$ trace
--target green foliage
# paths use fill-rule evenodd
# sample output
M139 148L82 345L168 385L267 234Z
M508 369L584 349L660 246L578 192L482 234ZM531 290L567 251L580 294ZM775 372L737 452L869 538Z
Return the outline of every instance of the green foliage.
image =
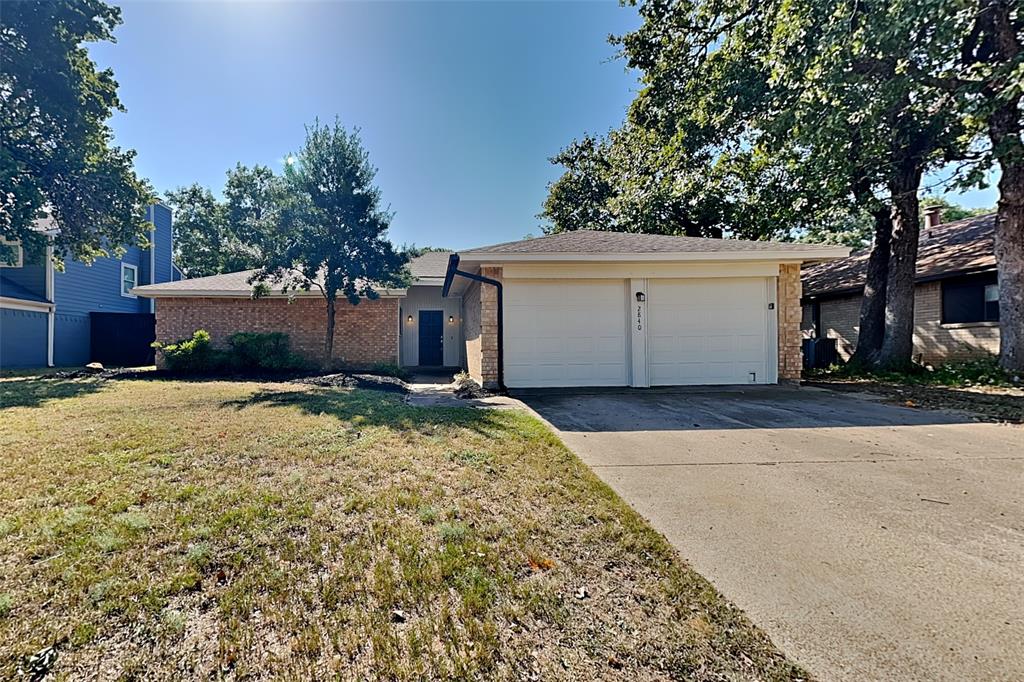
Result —
M298 153L290 156L277 199L275 240L265 249L263 264L253 281L280 284L283 291L319 289L327 302L327 327L325 331L325 356L329 365L332 360L335 303L340 295L355 306L364 298L378 299L377 287L402 287L407 283L406 256L396 251L386 235L392 215L381 204L381 192L373 183L376 173L362 144L357 130L347 131L336 118L334 125L322 125L318 120L306 128L306 143Z
M874 227L874 217L865 210L853 208L850 212L842 213L811 226L804 232L798 235L797 241L812 243L836 244L848 246L855 249L862 249L871 245ZM942 217L944 223L987 214L994 212L995 208L979 208L973 209L965 207L940 197L926 197L921 200L921 207L943 206ZM924 214L922 210L920 221L924 225Z
M445 253L452 252L453 249L441 247L427 246L420 247L415 244L407 244L403 243L399 248L399 252L403 254L409 259L418 257L428 253L440 252Z
M196 184L167 192L167 201L175 213L175 262L189 278L258 268L263 261L265 253L275 238L283 196L282 180L265 166L247 167L240 164L228 172L223 201L217 200L209 189Z
M195 332L191 338L168 344L153 343L154 347L162 354L168 368L171 372L185 374L214 374L227 371L246 372L270 372L304 370L310 365L303 357L291 351L288 335L283 333L237 333L228 338L228 350L217 349L212 346L210 333L201 329Z
M845 379L866 379L888 383L950 386L955 387L988 386L1018 386L1021 380L1000 367L997 357L991 356L971 360L947 362L934 367L929 366L915 365L909 370L901 372L877 371L849 364L832 366L826 369L812 370L808 376L827 377Z
M409 381L412 376L408 369L392 363L375 363L371 369L371 373L383 376L389 376L397 378L403 381Z
M341 295L356 306L362 298L377 299L376 286L403 286L405 260L385 237L392 215L381 206L381 192L373 183L376 173L362 144L357 130L348 131L336 120L332 127L316 121L306 129L306 140L302 149L291 157L284 176L278 233L283 236L267 256L259 278L283 284L284 290L319 288L329 302Z
M232 367L241 370L266 370L271 371L298 370L306 368L308 364L300 355L291 352L288 334L276 333L235 333L228 340L231 349L229 353L229 362Z
M169 344L153 343L154 347L161 353L168 368L171 372L186 374L205 374L219 372L228 367L228 360L224 352L213 348L211 344L211 337L208 331L200 329L194 332L191 338Z
M25 246L40 245L45 237L35 229L37 219L49 214L57 257L73 257L87 263L97 256L117 255L125 245L146 241L145 209L153 199L149 186L135 175L133 167L134 152L113 146L113 134L106 122L114 111L123 111L112 71L96 69L85 44L113 40L113 30L121 21L120 10L97 0L27 0L4 3L0 18L0 185L0 235L10 240L20 240Z
M981 216L995 212L995 208L968 208L950 201L942 197L933 197L928 197L922 198L921 203L922 208L928 208L938 206L942 207L942 222L951 222L973 217ZM924 213L922 210L921 224L924 225Z

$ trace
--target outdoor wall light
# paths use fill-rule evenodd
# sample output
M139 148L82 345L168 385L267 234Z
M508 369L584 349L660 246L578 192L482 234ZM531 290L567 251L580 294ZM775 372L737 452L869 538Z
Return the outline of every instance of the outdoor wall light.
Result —
M454 316L452 315L450 315L448 319L449 324L454 324Z
M407 320L407 322L411 324L413 321L413 317L412 315L408 315Z
M642 292L638 291L635 295L637 303L638 302L644 302L646 298L645 294Z

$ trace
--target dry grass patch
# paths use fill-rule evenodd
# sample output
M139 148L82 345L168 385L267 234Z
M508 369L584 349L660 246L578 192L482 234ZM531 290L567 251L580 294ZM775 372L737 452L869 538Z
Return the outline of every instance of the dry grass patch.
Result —
M541 423L519 412L412 408L390 394L282 384L72 380L16 377L0 380L0 449L4 474L0 488L0 678L32 665L64 678L541 679L796 679L804 676L707 583L682 563L663 539L601 483Z

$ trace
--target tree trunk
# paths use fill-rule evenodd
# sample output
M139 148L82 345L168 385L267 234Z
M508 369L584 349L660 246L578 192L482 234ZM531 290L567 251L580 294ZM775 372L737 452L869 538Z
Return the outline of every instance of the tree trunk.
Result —
M335 308L336 300L332 297L327 297L327 323L325 340L324 345L324 365L327 369L333 366L333 348L335 325L336 312Z
M1024 144L1020 109L1021 95L1007 92L1007 83L993 82L986 89L986 95L999 102L989 117L989 133L1001 170L995 241L999 285L1000 333L1000 365L1009 372L1024 373ZM994 49L989 58L996 63L1011 64L1019 57L1023 48L1011 15L1011 3L1004 0L982 0L978 17L981 27L992 35Z
M919 202L917 194L922 176L921 166L914 160L907 160L889 183L892 196L892 233L885 301L885 326L883 342L875 363L876 368L896 371L908 369L912 364L914 317L914 294L919 232Z
M867 265L865 283L860 314L860 324L856 349L849 362L855 366L866 367L874 364L881 349L885 330L885 315L887 283L893 222L890 210L882 207L872 213L875 221L873 242Z
M996 225L995 246L999 286L1000 342L999 363L1006 371L1024 374L1024 155L1019 148L1017 154L1010 154L1000 160L1001 173Z

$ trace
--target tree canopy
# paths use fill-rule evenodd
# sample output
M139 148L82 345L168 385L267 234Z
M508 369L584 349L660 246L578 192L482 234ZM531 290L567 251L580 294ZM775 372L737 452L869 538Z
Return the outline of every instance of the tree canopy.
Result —
M124 110L117 96L117 84L110 69L99 70L88 54L85 43L113 40L113 30L121 21L120 11L98 0L28 0L4 3L0 16L0 229L0 236L27 244L41 244L45 238L36 228L37 219L50 215L56 254L88 261L129 244L146 240L145 208L153 200L149 186L133 170L134 152L116 147L107 121L115 110Z
M928 0L919 3L833 0L653 0L639 3L642 26L615 40L629 65L640 72L641 86L622 128L602 138L583 137L551 160L567 170L551 187L541 215L553 231L588 228L763 239L820 236L851 244L872 243L857 352L871 365L893 368L909 365L912 351L913 287L920 217L918 196L924 174L959 161L953 182L962 187L980 183L987 165L1000 154L985 150L986 121L1009 108L999 101L1019 101L1023 73L1019 53L1020 12L1007 0ZM1001 185L1001 212L1008 193Z
M290 156L285 170L277 217L276 237L264 254L262 267L254 278L255 283L278 283L285 291L317 288L326 300L327 308L324 354L326 364L332 363L336 301L339 296L355 306L364 298L378 299L377 287L403 286L407 283L406 256L395 250L386 235L392 215L381 203L381 192L374 184L376 172L356 130L349 131L336 119L332 126L315 122L306 128L306 140L299 152Z
M273 248L272 243L278 236L281 208L284 202L286 189L283 179L266 166L248 167L238 163L235 168L228 171L223 200L218 200L209 189L196 184L166 192L166 200L175 212L175 262L189 278L257 268L264 262L264 254Z

